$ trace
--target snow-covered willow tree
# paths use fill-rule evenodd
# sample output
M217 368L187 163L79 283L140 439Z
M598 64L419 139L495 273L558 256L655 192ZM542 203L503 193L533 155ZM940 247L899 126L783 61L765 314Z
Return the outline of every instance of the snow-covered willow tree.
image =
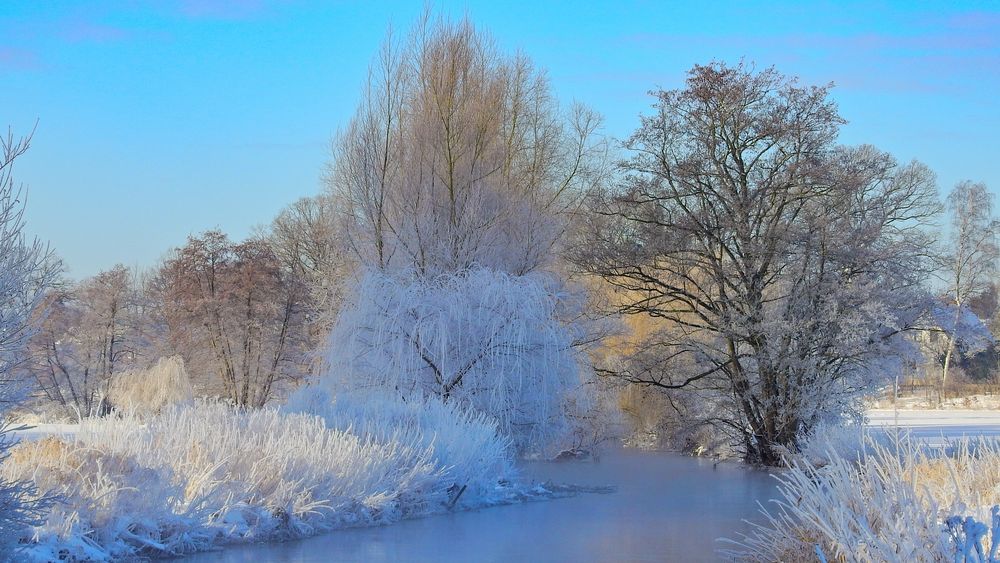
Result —
M486 269L474 268L427 278L406 279L373 269L362 278L356 300L343 310L331 337L330 373L325 382L334 389L392 389L405 396L433 395L494 416L501 431L512 439L518 451L543 450L566 435L569 423L566 400L580 387L580 368L573 346L574 333L558 319L559 290L547 286L542 276L516 276Z
M574 330L564 321L579 300L567 294L554 266L569 214L578 207L581 192L599 180L606 146L597 133L600 117L579 105L564 110L552 96L546 77L526 57L501 54L491 38L465 21L454 23L426 18L403 43L389 38L374 65L357 114L337 139L327 180L329 195L346 218L345 230L359 265L358 282L333 331L328 382L342 389L374 387L404 394L433 394L484 413L496 419L522 451L545 449L552 435L567 425L564 407L581 383Z
M14 161L28 149L31 137L16 139L10 131L6 137L0 137L0 416L5 416L0 426L0 460L4 459L11 444L6 434L6 411L23 398L25 387L16 378L18 366L25 361L25 348L34 331L32 315L42 301L44 292L58 273L59 265L47 247L38 240L28 240L23 233L24 223L23 217L25 192L14 180L13 169ZM0 479L0 552L7 554L13 552L20 534L27 525L35 523L46 502L39 502L33 488L27 483Z
M826 87L804 87L777 72L716 63L691 69L684 89L656 92L655 110L625 144L632 157L623 164L624 180L611 189L593 194L592 236L575 253L580 265L618 288L622 313L653 316L662 326L641 348L640 360L610 371L631 382L664 390L695 389L710 393L723 406L710 414L711 421L730 433L748 462L780 464L782 450L795 448L800 437L825 418L857 413L859 397L872 389L872 381L897 364L907 342L900 335L919 321L928 300L921 284L930 272L927 256L931 241L923 228L939 209L933 175L919 163L901 165L889 155L870 146L850 148L835 144L841 119Z

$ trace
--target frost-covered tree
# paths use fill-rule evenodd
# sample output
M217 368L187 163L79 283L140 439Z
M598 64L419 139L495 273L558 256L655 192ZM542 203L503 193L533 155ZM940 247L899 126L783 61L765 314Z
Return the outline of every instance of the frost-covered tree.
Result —
M0 461L6 457L11 444L5 431L7 427L6 412L23 398L25 390L24 383L17 378L18 368L26 359L25 348L35 329L32 322L32 314L43 299L44 291L58 274L59 265L47 247L39 241L27 239L23 232L24 190L14 180L13 169L14 161L28 150L30 137L16 139L10 131L6 137L0 137L0 415L4 418L0 425ZM12 553L22 532L27 525L36 523L46 502L39 501L30 483L0 479L0 553L8 554Z
M357 269L357 260L347 244L342 218L337 209L334 200L327 193L312 197L302 198L282 210L263 234L273 249L287 277L300 280L308 297L303 303L308 309L305 314L310 349L319 349L327 341L331 327L350 287L350 279Z
M343 310L331 338L330 374L324 381L334 389L393 389L404 397L435 396L490 415L521 453L542 453L570 432L567 399L586 401L581 385L579 359L573 348L574 332L557 319L561 296L540 275L516 276L479 267L455 273L407 279L370 269L360 282L357 300Z
M48 292L38 314L41 321L39 329L30 342L31 361L26 365L26 370L34 380L40 393L47 403L60 406L85 416L99 413L108 406L104 401L115 379L135 367L147 345L144 328L147 321L142 307L143 291L134 272L119 265L76 284L67 284Z
M842 148L835 143L841 119L825 87L804 87L777 72L716 63L691 69L684 89L656 92L654 111L625 144L632 156L623 164L624 180L612 189L593 194L592 233L575 254L579 265L618 288L622 313L655 317L665 326L643 345L641 360L609 371L631 382L665 390L685 388L711 392L721 406L710 419L731 434L748 462L779 464L783 448L795 449L799 438L821 420L857 412L858 398L871 389L873 380L897 361L907 342L898 336L917 322L927 301L921 283L929 270L925 250L930 242L922 227L937 211L934 176L920 163L902 165L874 147Z
M333 159L327 181L329 192L348 217L349 240L362 265L380 268L400 268L431 276L476 265L521 275L549 264L563 231L566 213L576 208L580 192L600 178L606 145L598 133L601 117L580 105L562 109L553 97L546 76L524 56L507 56L498 50L492 38L465 21L455 24L426 18L402 45L388 38L372 69L356 115L335 141Z
M999 254L996 238L997 222L993 215L993 198L985 184L965 181L956 185L948 196L948 207L951 217L951 232L945 267L948 299L954 304L954 319L938 323L945 332L946 342L940 380L943 389L946 384L950 366L958 342L962 316L968 314L969 300L988 290L994 280Z
M405 43L387 40L372 71L357 114L334 144L334 157L327 180L329 197L346 218L347 239L360 267L355 291L337 320L331 340L329 383L343 389L374 386L405 396L431 394L494 417L522 452L543 450L570 423L570 403L583 404L573 395L580 386L579 337L566 321L578 309L579 297L568 292L554 268L569 216L578 206L581 193L600 178L606 145L597 134L600 117L583 107L561 108L552 96L546 77L523 56L508 56L498 51L492 39L466 21L456 24L425 19Z

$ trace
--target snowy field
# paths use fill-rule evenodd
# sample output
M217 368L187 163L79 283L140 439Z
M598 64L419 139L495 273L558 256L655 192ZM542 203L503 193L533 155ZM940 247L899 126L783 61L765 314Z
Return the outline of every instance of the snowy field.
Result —
M925 409L906 410L874 409L868 412L869 426L875 428L891 429L897 427L932 445L942 445L945 441L968 437L987 436L1000 438L1000 410L996 411L965 409L933 410Z

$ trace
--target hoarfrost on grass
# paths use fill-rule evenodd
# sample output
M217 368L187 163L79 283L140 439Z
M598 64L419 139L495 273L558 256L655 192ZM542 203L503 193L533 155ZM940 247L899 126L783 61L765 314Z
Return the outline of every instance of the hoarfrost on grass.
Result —
M945 450L933 448L903 433L888 437L880 432L853 441L849 432L830 441L822 456L820 446L811 446L809 454L789 460L790 469L777 474L780 498L769 508L762 508L764 522L753 526L752 531L735 542L729 555L744 561L795 560L801 553L822 553L829 561L902 561L925 562L962 561L991 546L984 522L993 522L992 507L1000 503L1000 442L983 438L954 440Z
M128 372L117 377L110 386L108 400L118 409L132 410L143 413L156 413L170 405L189 403L194 400L194 392L182 358L179 355L160 359L148 369Z
M169 406L157 415L143 419L127 414L119 418L86 419L74 438L51 437L19 445L1 469L4 479L29 479L41 489L59 494L64 500L49 513L45 523L37 527L25 556L38 560L107 560L188 553L231 542L278 540L307 536L338 527L379 524L439 512L541 497L546 493L516 487L508 442L498 436L495 425L483 416L463 412L432 398L412 398L407 402L369 396L363 399L314 397L283 411L271 408L246 412L220 403L199 402L186 406Z

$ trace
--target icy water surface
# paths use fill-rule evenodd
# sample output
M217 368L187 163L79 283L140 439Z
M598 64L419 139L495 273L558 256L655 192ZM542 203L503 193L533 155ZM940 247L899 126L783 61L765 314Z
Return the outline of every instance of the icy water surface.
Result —
M573 561L577 562L678 561L720 561L718 537L732 537L749 526L742 520L759 518L757 501L765 502L775 495L775 480L765 471L671 454L623 450L607 454L598 462L530 463L523 468L526 476L537 480L586 485L615 485L618 491L608 494L582 494L575 497L455 513L402 522L382 527L342 530L295 542L237 546L184 559L191 562L236 562L279 561L302 562L474 562Z

